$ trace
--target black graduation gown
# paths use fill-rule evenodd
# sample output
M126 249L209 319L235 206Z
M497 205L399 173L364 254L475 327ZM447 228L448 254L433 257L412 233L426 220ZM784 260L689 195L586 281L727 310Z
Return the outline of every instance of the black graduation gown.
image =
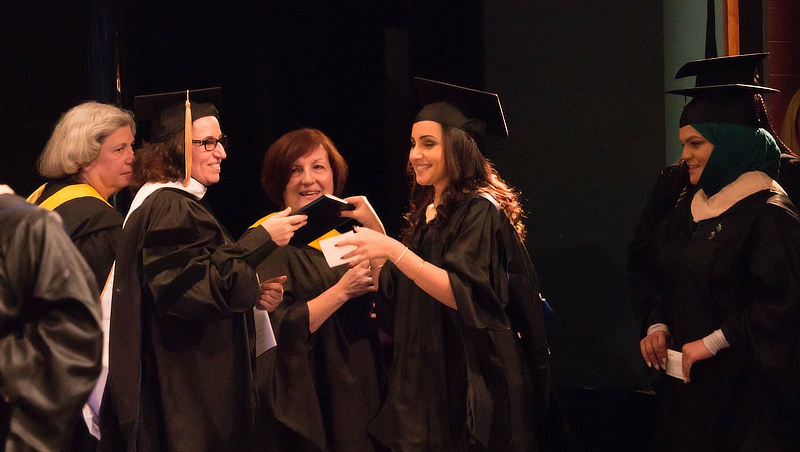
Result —
M654 285L657 278L655 272L653 242L657 227L661 222L675 207L680 199L691 199L699 188L690 184L688 170L683 161L669 166L660 173L652 189L650 197L634 230L632 240L628 246L627 278L630 298L641 323L641 335L644 336L648 327L647 320L650 311L658 301ZM794 204L800 204L800 160L789 154L781 154L779 176L778 181Z
M306 246L302 248L281 247L257 268L262 281L285 274L288 278L284 286L284 300L270 316L278 345L258 358L258 379L259 397L263 407L258 429L260 450L295 452L305 451L368 452L375 450L366 430L367 423L376 415L381 403L377 353L378 345L376 321L369 316L375 297L372 293L347 301L313 333L309 333L309 313L306 301L313 299L338 282L348 267L344 265L331 269L319 250Z
M252 309L259 299L260 289L254 268L277 247L261 227L238 242L233 242L209 211L192 194L166 187L153 193L130 215L121 236L115 274L110 340L110 370L101 419L101 448L110 451L248 451L251 446L255 415L254 352Z
M113 208L99 199L92 197L79 197L62 203L53 210L62 217L65 229L80 252L89 265L95 276L98 288L103 289L115 258L115 247L122 228L123 216ZM48 183L36 203L38 205L63 188L78 183L65 179L59 179Z
M800 299L800 223L797 212L785 195L764 190L744 198L718 217L693 224L690 209L691 199L683 199L657 229L654 244L659 302L650 314L649 323L666 323L674 340L673 349L678 350L686 343L700 339L720 328L731 346L713 357L693 364L689 384L666 376L657 389L662 397L655 449L674 451L779 451L800 450Z
M0 445L0 449L9 451L24 450L59 451L80 418L80 411L93 388L100 371L103 345L97 289L89 268L64 232L61 222L50 212L32 206L16 195L0 195L0 376Z
M532 266L509 220L488 199L475 195L460 201L441 230L424 225L409 241L409 248L430 263L447 271L458 308L453 311L421 290L389 261L381 272L379 292L379 316L386 310L394 311L394 359L390 370L388 398L370 429L385 445L406 451L479 450L506 451L536 451L536 419L546 410L550 393L549 356L537 286Z

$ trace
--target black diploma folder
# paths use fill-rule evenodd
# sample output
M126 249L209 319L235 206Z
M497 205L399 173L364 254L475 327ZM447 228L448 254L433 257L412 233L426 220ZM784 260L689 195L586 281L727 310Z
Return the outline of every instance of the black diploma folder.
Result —
M313 241L328 232L341 226L351 219L340 216L340 212L344 210L354 210L355 206L333 195L325 194L292 213L289 215L296 215L303 214L308 216L307 224L296 231L288 244L297 247L302 247Z

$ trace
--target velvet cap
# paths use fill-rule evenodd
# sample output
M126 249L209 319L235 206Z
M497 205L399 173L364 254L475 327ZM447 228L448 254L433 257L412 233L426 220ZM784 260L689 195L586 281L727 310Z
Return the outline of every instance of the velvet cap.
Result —
M150 142L155 143L164 142L176 133L184 129L185 119L185 103L187 95L186 90L173 92L136 96L134 100L134 109L137 121L150 121ZM207 116L213 116L219 118L219 113L215 105L221 100L221 87L214 87L194 90L189 90L189 99L191 103L192 121Z
M750 54L703 59L687 63L678 70L676 78L696 76L696 87L666 91L669 93L690 96L694 99L685 105L680 120L680 127L691 124L712 123L735 124L758 128L762 126L754 101L754 94L774 92L779 90L761 85L759 81L758 66L769 53Z
M690 76L696 76L695 87L667 91L667 93L695 96L712 91L721 90L735 90L752 94L778 92L776 89L763 86L760 81L761 77L758 73L758 66L769 53L768 52L702 59L689 62L683 65L676 74L675 78L678 79Z
M498 94L468 88L428 79L415 77L415 83L420 104L422 108L416 116L414 122L429 120L444 124L463 130L473 138L481 149L485 146L485 134L503 137L508 137L508 130Z

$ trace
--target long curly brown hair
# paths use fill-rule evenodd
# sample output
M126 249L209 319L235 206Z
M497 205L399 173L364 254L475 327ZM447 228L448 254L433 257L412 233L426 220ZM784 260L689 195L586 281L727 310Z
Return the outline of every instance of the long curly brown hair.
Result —
M472 194L487 193L497 201L514 227L521 241L525 241L526 231L523 221L524 212L519 200L519 194L502 180L490 161L483 156L474 139L465 132L452 126L441 124L445 169L449 182L442 194L436 217L429 225L435 228L441 228L446 224L450 215L459 201ZM403 232L403 238L406 243L425 223L425 213L427 208L434 200L434 187L416 184L412 165L409 161L407 169L413 182L409 211L404 215L407 225Z

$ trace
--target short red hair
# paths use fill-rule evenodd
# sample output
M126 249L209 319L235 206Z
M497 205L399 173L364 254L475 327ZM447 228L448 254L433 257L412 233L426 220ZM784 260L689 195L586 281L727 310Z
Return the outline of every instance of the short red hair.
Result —
M326 150L330 163L333 175L334 189L334 195L341 196L347 177L347 164L330 139L322 132L316 129L304 128L288 132L271 145L265 154L262 164L261 181L268 198L280 207L285 208L283 195L290 179L292 166L297 160L315 149L320 145Z

